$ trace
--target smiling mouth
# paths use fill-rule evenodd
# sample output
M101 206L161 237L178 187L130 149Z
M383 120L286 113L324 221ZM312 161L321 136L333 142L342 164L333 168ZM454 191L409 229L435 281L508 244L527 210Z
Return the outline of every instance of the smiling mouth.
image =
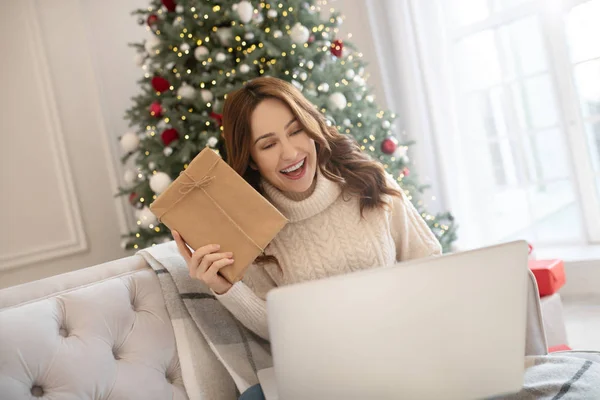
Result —
M307 159L306 161L306 157L297 163L285 169L279 171L281 173L287 177L293 179L298 179L302 177L303 176L306 169Z

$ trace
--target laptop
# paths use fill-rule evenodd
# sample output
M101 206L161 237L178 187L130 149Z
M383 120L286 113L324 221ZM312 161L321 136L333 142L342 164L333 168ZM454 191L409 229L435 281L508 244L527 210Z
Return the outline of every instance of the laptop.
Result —
M326 399L478 399L518 392L523 386L526 331L526 311L528 248L526 242L518 241L470 251L411 261L273 289L267 296L267 309L274 368L259 371L259 379L267 400Z

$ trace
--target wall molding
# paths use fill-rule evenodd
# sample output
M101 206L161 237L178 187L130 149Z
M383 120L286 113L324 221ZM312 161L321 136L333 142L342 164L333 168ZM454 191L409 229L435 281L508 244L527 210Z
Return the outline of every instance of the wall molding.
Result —
M30 33L28 46L30 50L35 72L35 79L39 84L41 97L44 105L43 112L46 118L47 128L44 132L49 135L51 145L50 149L58 182L57 190L61 197L66 217L67 226L70 236L68 240L55 243L43 244L24 250L0 255L0 271L12 269L21 266L83 252L89 249L84 230L79 201L75 189L73 176L66 149L64 134L58 111L56 96L50 76L50 67L44 48L39 18L33 0L28 0L22 3L26 7L25 31Z
M94 52L89 52L90 56L90 62L92 69L92 78L94 82L94 90L97 94L99 106L98 116L99 124L98 128L102 133L101 138L103 154L110 185L116 195L119 184L123 181L118 177L123 175L124 170L120 161L120 153L113 135L109 134L117 129L111 124L111 120L107 105L107 97L102 89L105 85L101 78L99 61ZM113 198L113 203L115 207L120 231L121 234L128 234L135 225L135 220L133 214L133 209L125 196ZM90 0L79 0L82 16L86 21L84 28L86 32L86 40L89 44L88 48L95 49L95 44L92 40L94 36L91 31L93 13L90 9Z

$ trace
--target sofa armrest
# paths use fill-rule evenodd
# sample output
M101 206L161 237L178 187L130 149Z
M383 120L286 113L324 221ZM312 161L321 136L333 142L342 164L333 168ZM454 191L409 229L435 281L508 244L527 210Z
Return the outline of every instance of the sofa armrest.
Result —
M529 269L528 272L528 277L527 310L526 343L525 356L544 355L548 354L548 347L543 322L537 283L533 274Z

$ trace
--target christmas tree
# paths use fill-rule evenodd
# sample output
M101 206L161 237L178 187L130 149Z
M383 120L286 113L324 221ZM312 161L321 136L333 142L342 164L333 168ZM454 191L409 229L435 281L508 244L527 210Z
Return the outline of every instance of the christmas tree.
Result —
M365 152L382 163L395 178L436 235L446 252L456 237L456 228L451 213L428 214L421 199L426 186L420 184L412 171L407 153L412 142L398 142L395 133L395 114L378 108L366 83L365 62L352 44L335 38L343 18L333 8L327 18L321 8L326 3L312 0L263 1L199 0L153 0L146 9L134 10L140 24L146 24L150 36L145 42L130 44L137 50L136 61L143 70L143 76L139 81L141 92L132 99L133 105L125 114L132 130L120 137L124 163L134 163L135 167L125 170L125 187L120 188L118 196L127 196L135 210L137 229L124 237L124 247L136 249L171 240L169 229L159 222L147 207L172 181L205 146L211 147L226 159L224 144L221 137L221 111L226 94L241 87L248 80L265 75L280 78L292 83L324 114L330 124L336 126L339 132L353 136Z

